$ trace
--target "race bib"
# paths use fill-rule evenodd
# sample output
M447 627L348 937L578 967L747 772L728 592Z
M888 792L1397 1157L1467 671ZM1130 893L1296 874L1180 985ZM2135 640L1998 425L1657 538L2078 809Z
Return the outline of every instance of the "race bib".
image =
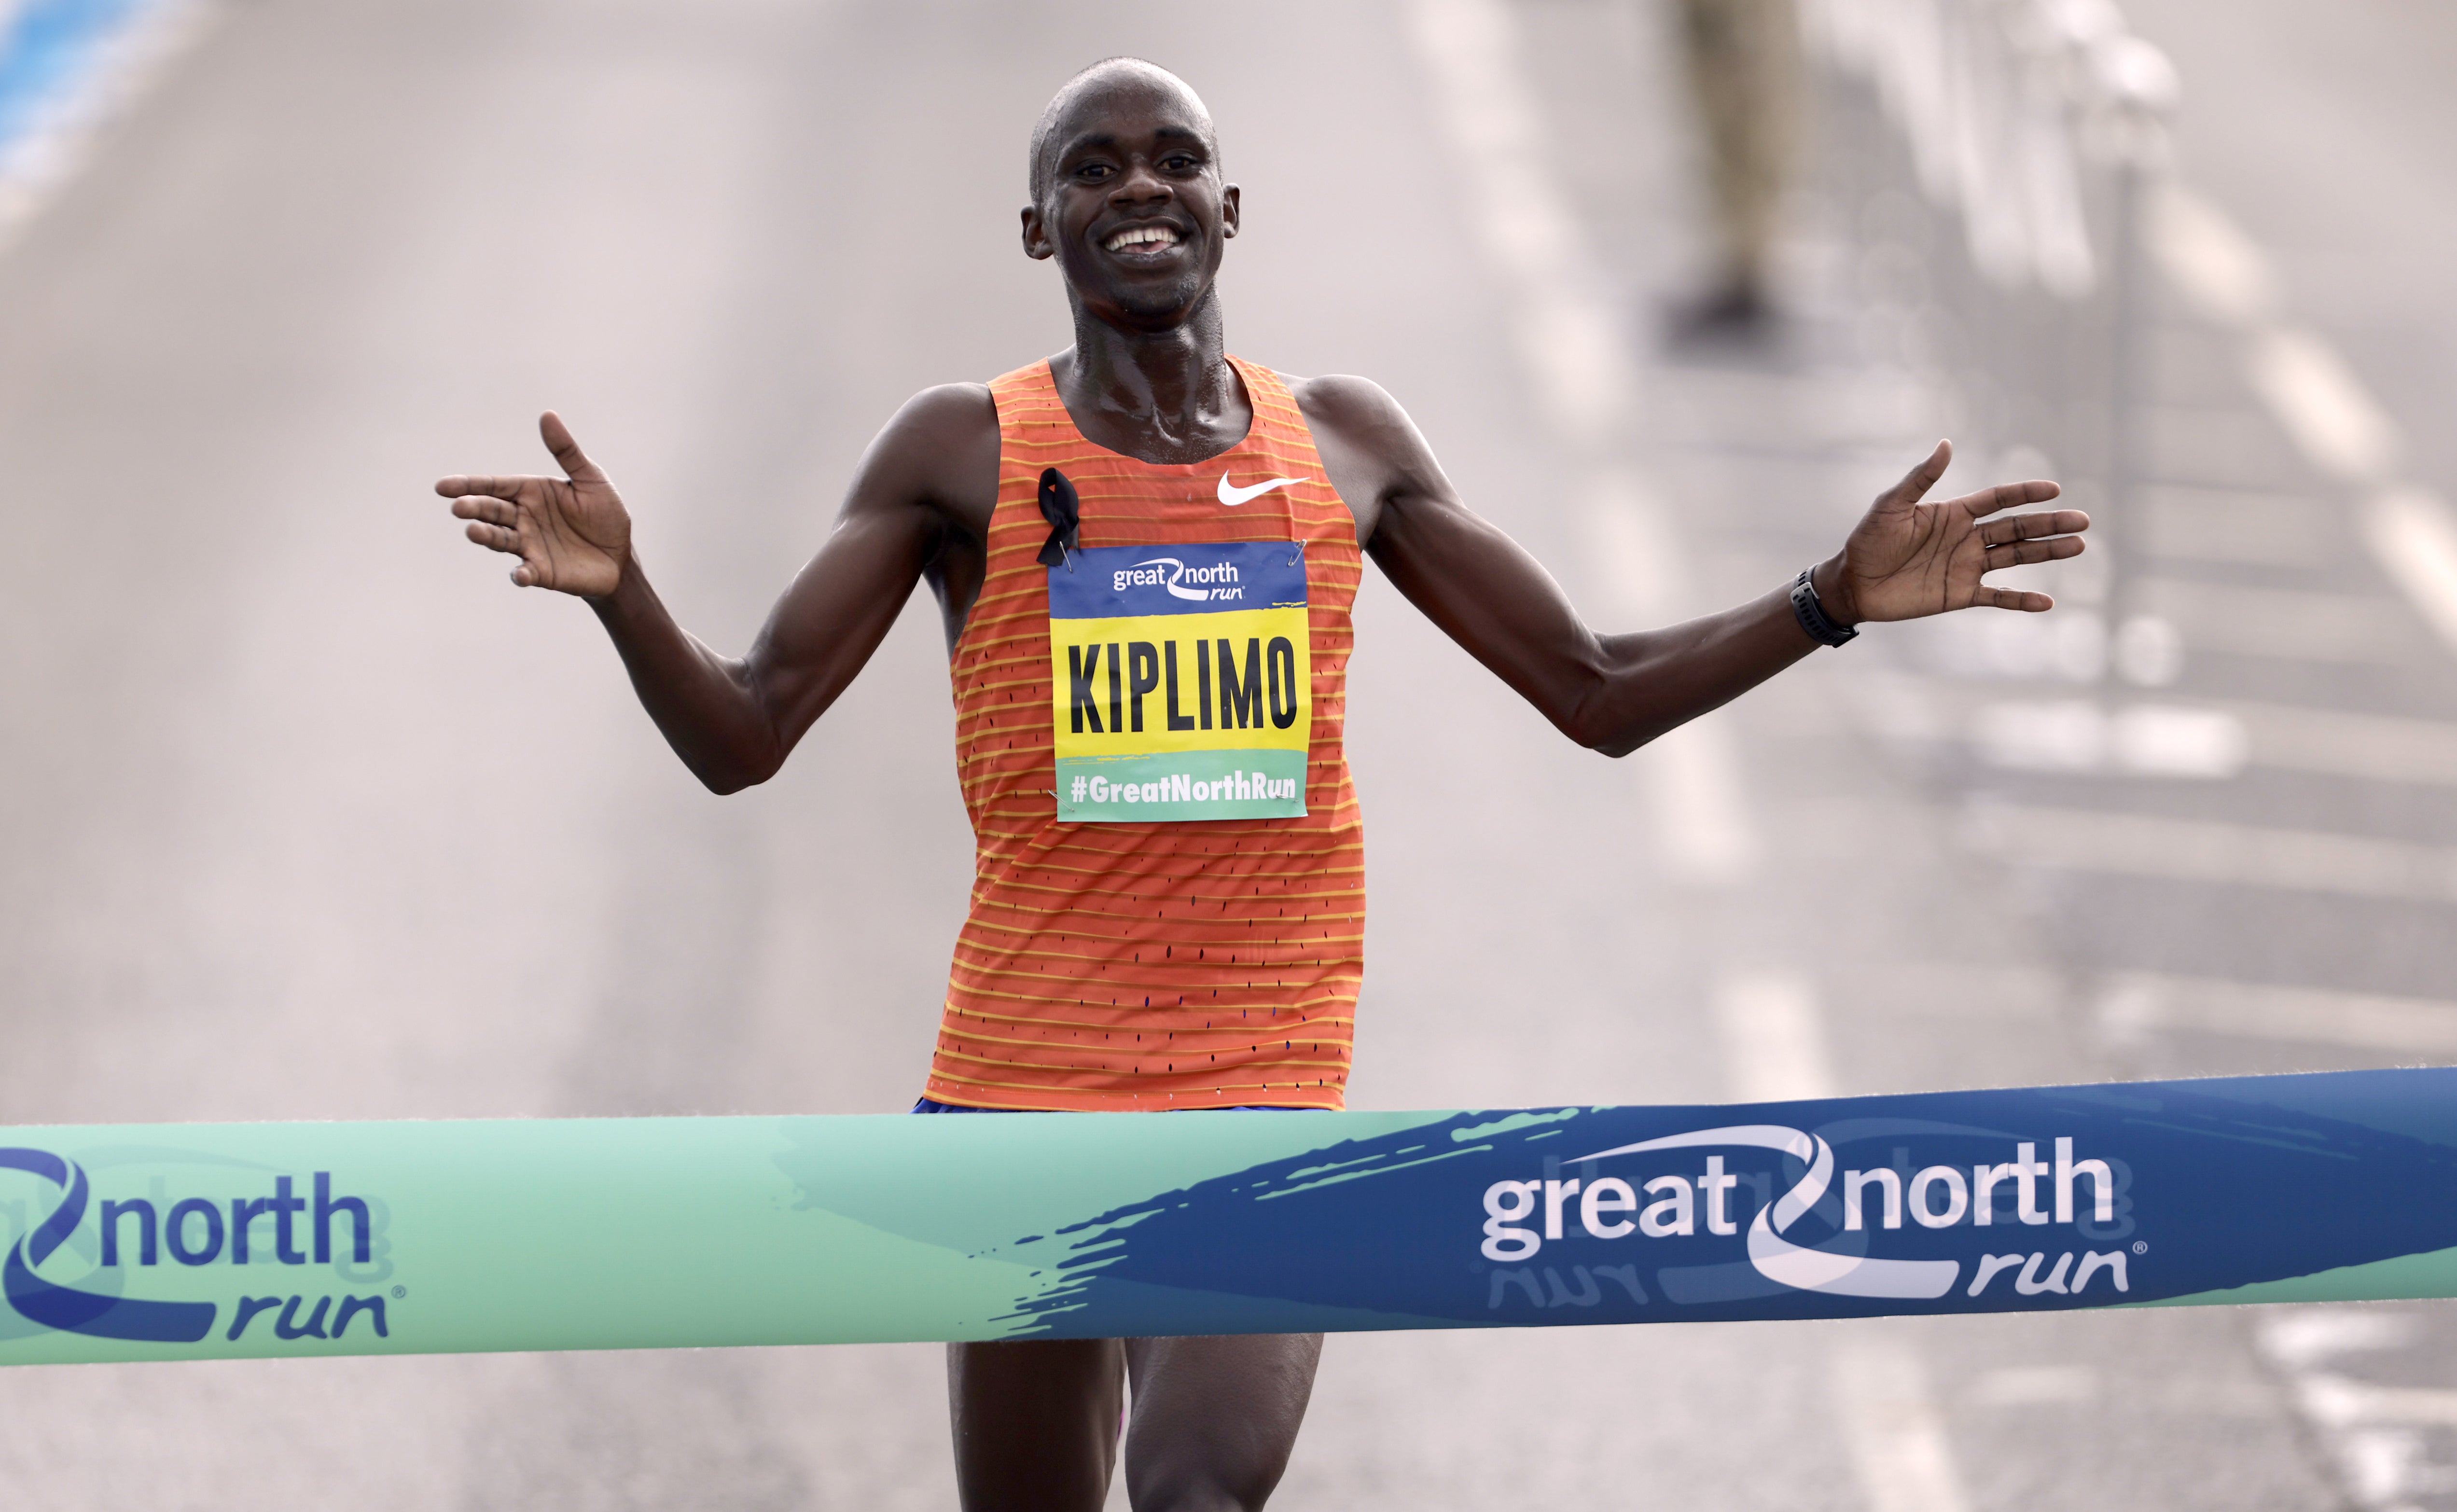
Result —
M1307 573L1301 542L1084 549L1048 570L1052 703L1059 819L1083 823L1291 818L1305 815L1311 709Z

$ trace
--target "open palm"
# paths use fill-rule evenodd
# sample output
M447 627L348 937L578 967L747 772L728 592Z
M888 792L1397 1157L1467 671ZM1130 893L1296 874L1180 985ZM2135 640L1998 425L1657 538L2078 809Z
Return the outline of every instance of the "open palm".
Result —
M1840 608L1849 620L1899 621L1979 606L2032 612L2052 609L2054 600L2044 593L1992 588L1981 581L1985 572L2014 566L2080 555L2090 518L2080 510L2066 509L1988 517L2009 507L2050 501L2061 491L2053 482L2035 481L2002 485L1937 504L1920 502L1951 461L1951 443L1940 442L1934 452L1877 501L1850 533L1844 548L1838 583L1846 601Z
M585 597L599 597L615 591L629 559L630 523L627 509L605 473L584 454L558 415L550 411L540 417L541 437L568 476L561 479L538 476L450 476L438 481L435 491L452 500L452 514L471 522L465 532L476 544L522 558L510 575L518 586L547 588Z

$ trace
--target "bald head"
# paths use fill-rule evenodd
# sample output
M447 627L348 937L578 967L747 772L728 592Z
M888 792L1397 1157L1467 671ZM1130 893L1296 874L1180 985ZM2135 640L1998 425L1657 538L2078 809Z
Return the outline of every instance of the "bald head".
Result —
M1219 151L1208 112L1191 87L1171 72L1145 59L1121 55L1096 61L1067 80L1047 104L1031 136L1027 180L1032 204L1041 205L1051 182L1056 159L1067 137L1069 125L1085 108L1116 94L1132 93L1163 97L1178 107L1189 123L1199 130L1216 163Z

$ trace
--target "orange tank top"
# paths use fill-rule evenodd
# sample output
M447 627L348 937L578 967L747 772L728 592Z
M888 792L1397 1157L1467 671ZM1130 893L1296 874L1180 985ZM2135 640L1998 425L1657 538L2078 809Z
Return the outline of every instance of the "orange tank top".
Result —
M1001 471L983 586L952 656L960 782L977 839L977 877L953 965L926 1096L941 1103L988 1108L1086 1110L1343 1106L1362 963L1365 901L1361 822L1342 743L1352 606L1363 565L1351 512L1330 484L1292 394L1274 372L1230 358L1252 406L1250 433L1228 451L1197 465L1147 465L1085 440L1065 409L1044 361L991 383L1001 427ZM1080 497L1080 548L1059 568L1036 560L1052 532L1038 505L1043 470L1056 467Z

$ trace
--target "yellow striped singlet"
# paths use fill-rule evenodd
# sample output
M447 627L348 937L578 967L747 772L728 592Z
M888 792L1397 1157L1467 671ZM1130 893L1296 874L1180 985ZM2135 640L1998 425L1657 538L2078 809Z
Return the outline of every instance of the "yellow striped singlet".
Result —
M1352 513L1330 484L1293 396L1274 372L1230 358L1254 413L1249 435L1227 452L1197 465L1149 465L1092 444L1075 426L1043 362L992 383L1001 437L1000 490L989 528L987 576L952 657L960 780L977 839L977 879L958 942L926 1097L980 1108L1124 1110L1268 1106L1340 1108L1349 1067L1365 923L1362 829L1342 744L1352 606L1362 568ZM1072 750L1086 728L1150 727L1181 745L1230 743L1279 739L1290 777L1267 782L1280 817L1079 822L1059 818L1059 738L1070 706L1054 687L1074 689ZM1271 614L1193 613L1186 602L1236 590L1157 588L1133 600L1183 617L1060 622L1129 627L1078 676L1052 636L1053 569L1035 560L1051 529L1038 508L1040 476L1049 466L1062 470L1081 497L1079 567L1152 559L1169 567L1097 574L1097 583L1236 582L1232 559L1299 586ZM1198 752L1179 765L1218 781L1150 782L1069 788L1166 803L1167 813L1263 810L1267 763L1221 777L1240 752ZM1081 769L1151 777L1156 770L1090 758ZM1234 624L1237 637L1178 633L1177 624ZM1311 684L1308 731L1283 673L1291 690ZM1219 699L1212 698L1212 646L1219 647Z

